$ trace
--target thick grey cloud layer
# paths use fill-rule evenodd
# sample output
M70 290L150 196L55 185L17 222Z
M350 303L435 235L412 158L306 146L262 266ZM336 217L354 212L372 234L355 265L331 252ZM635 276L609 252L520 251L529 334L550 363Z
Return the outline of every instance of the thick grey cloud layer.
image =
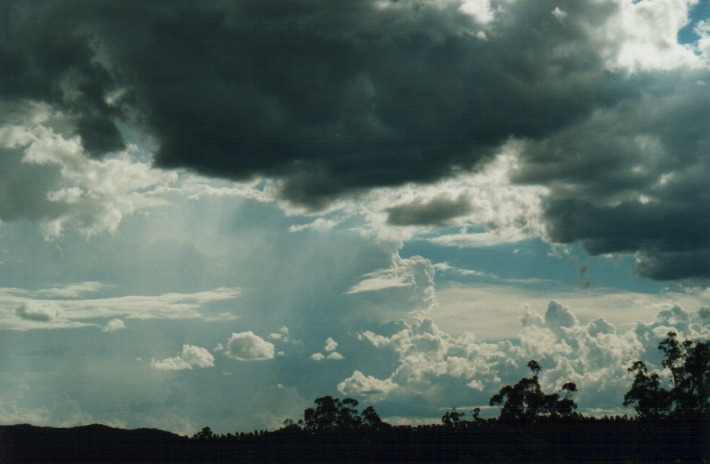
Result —
M545 184L551 188L550 201L545 213L548 232L552 241L568 243L580 240L590 254L638 253L640 275L660 280L694 277L710 277L710 198L707 193L707 180L710 176L710 135L707 130L710 124L710 94L702 80L708 74L688 72L686 77L673 76L680 81L669 82L667 76L655 78L643 97L622 102L613 108L597 112L585 121L574 125L542 141L528 143L524 150L526 163L517 174L519 181Z
M521 141L521 167L514 180L551 188L545 218L550 241L566 243L581 241L591 254L638 253L640 274L656 279L708 277L709 202L703 186L710 173L708 154L707 69L672 68L691 59L673 44L690 1L659 3L610 0L587 2L568 0L508 1L397 1L351 0L174 2L28 2L1 0L0 5L0 100L8 105L24 101L43 102L67 115L66 132L80 135L85 153L93 157L125 147L117 121L121 120L157 139L156 165L182 168L234 180L264 175L279 179L283 198L317 208L340 196L374 187L432 181L482 166L509 140ZM463 202L431 203L388 211L391 225L444 224L467 209ZM13 179L0 173L0 191L17 189ZM1 217L28 216L0 203Z
M474 166L510 136L541 138L592 109L627 92L619 77L607 74L592 49L580 43L573 54L559 54L556 45L582 40L579 31L561 27L551 15L552 1L508 7L485 41L474 33L483 26L459 10L460 3L344 1L218 2L205 6L200 2L184 2L179 6L162 2L95 3L55 2L28 7L24 2L6 2L2 54L12 65L1 85L5 97L45 100L76 113L76 128L89 152L107 151L121 145L111 118L133 113L161 142L157 160L162 166L191 168L209 174L240 179L259 173L286 176L284 194L290 199L314 205L336 194L366 187L436 179L462 167ZM123 98L110 98L117 89L126 92Z

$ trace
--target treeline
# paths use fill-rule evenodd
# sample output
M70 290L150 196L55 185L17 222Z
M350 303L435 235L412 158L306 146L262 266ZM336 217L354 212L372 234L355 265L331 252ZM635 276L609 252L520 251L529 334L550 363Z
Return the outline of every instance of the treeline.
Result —
M208 426L189 438L153 430L124 431L101 426L82 427L73 429L44 429L28 426L0 427L0 463L29 462L219 462L249 463L272 462L510 462L514 461L543 462L710 462L710 342L680 341L672 331L658 346L664 356L662 365L670 371L670 384L665 387L658 372L650 372L641 360L628 368L635 375L629 390L624 396L622 404L635 410L636 416L586 417L578 413L574 396L579 388L572 382L565 383L554 393L543 392L539 382L540 365L534 359L527 364L531 373L513 385L506 385L490 399L490 405L500 407L498 418L481 418L478 407L469 413L450 408L435 425L393 426L383 421L372 405L360 411L358 400L322 396L297 420L287 419L279 430L216 434Z
M300 462L322 462L453 461L466 462L527 460L532 461L701 461L710 460L710 342L678 341L676 333L670 331L658 346L664 357L662 365L670 371L671 385L666 389L658 372L650 373L644 361L636 361L627 369L634 374L634 381L623 399L623 405L635 409L636 416L594 418L581 415L574 397L578 390L576 383L566 382L554 393L544 393L539 382L540 364L533 359L527 364L530 374L513 385L506 385L490 399L490 405L500 407L499 418L481 419L479 407L468 414L454 408L445 413L438 424L414 426L393 426L383 421L371 405L358 412L359 401L351 398L340 399L328 396L316 399L313 407L307 408L299 420L285 420L283 428L276 432L232 435L216 435L207 427L193 437L198 442L223 446L240 445L249 451L240 457L241 461Z
M241 433L188 438L157 431L143 430L131 431L92 426L69 429L54 429L25 426L0 426L0 463L93 463L97 462L164 463L300 463L457 462L461 463L506 462L710 462L710 438L707 423L674 419L651 421L619 417L603 418L574 418L544 418L535 422L487 420L469 421L458 427L436 424L413 426L391 426L375 430L366 428L309 432L301 428L285 427L275 431Z

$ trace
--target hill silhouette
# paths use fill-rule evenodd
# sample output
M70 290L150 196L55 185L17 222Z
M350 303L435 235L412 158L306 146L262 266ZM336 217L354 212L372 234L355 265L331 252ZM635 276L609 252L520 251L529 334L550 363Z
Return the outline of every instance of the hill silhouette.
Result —
M76 462L168 462L177 458L179 463L180 452L189 449L189 439L169 432L153 429L124 430L97 424L70 428L61 428L39 427L25 424L10 426L0 426L0 463L43 462Z
M203 463L322 462L342 463L381 462L663 462L707 462L710 458L710 436L707 422L672 420L648 421L617 417L600 419L586 418L550 420L535 422L484 420L455 427L439 424L358 429L341 429L309 431L289 425L276 431L185 437L154 429L123 430L99 425L70 428L53 428L22 425L0 427L0 463L92 463L96 462L165 463Z

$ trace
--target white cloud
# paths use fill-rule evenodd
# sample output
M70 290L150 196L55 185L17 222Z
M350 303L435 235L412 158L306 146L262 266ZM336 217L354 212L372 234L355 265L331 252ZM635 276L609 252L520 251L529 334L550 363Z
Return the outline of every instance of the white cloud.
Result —
M489 247L509 243L515 243L531 238L522 231L511 230L507 230L504 235L497 231L491 232L463 233L442 235L429 240L433 243L443 246L466 248Z
M96 292L100 290L105 286L99 282L88 281L80 283L68 285L63 287L55 287L39 291L38 293L49 297L72 298L76 298L85 293Z
M478 271L470 269L464 269L453 266L446 262L442 262L433 264L434 269L439 272L448 272L456 274L462 276L476 276L478 277L485 276L485 273Z
M205 368L210 367L214 367L214 357L207 349L189 344L184 344L181 353L173 357L160 360L152 360L151 365L154 369L163 370L189 370L195 367Z
M341 208L349 214L361 216L365 222L363 233L372 235L383 241L399 242L421 236L431 239L428 234L436 228L436 243L458 246L487 246L504 243L516 242L542 234L542 200L549 191L545 187L534 185L519 185L511 183L510 174L518 168L521 145L517 142L511 141L500 148L500 153L475 173L466 173L431 184L418 185L410 184L395 188L377 188L358 198L356 202L340 201ZM429 205L436 204L441 198L467 199L468 205L465 211L449 217L446 223L451 229L440 229L437 224L399 226L390 224L388 211L406 206ZM477 233L467 232L469 228L485 228L486 232Z
M328 337L325 342L324 350L327 352L332 352L336 350L338 345L338 344L333 338L329 337Z
M103 159L93 159L86 156L78 137L66 138L59 129L67 124L66 117L44 105L30 105L15 112L15 123L0 126L0 150L8 150L21 153L21 162L10 174L27 178L25 182L32 182L33 196L28 202L18 198L14 211L6 210L0 213L11 218L25 217L40 225L47 239L60 237L67 228L75 229L87 238L106 231L115 232L123 218L138 211L164 204L157 194L163 185L168 185L178 180L177 173L153 169L148 162L138 161L137 147L132 146L115 156ZM23 189L16 188L14 179L4 179L0 173L0 185L10 183L9 192L18 195L25 195Z
M563 9L562 11L559 7L555 7L553 11L551 13L554 18L561 22L563 22L567 16L567 14Z
M125 323L120 319L114 319L110 321L103 327L102 331L105 332L112 332L120 330L127 328L126 327Z
M25 320L39 322L49 322L57 319L60 310L55 306L48 302L26 302L17 307L16 312L17 316Z
M311 230L323 232L331 230L337 226L341 221L331 219L319 218L314 221L310 223L302 225L293 225L288 228L289 232L299 232L307 230Z
M351 394L377 393L377 398L402 401L415 395L423 395L433 404L458 404L485 403L498 389L526 375L525 366L530 359L536 359L543 367L542 381L544 389L554 391L567 381L576 382L580 390L578 401L582 410L611 412L618 410L621 401L632 380L626 369L634 360L643 359L653 364L657 345L669 330L676 330L680 337L697 339L710 337L710 327L700 314L689 313L678 307L660 311L652 324L639 323L622 331L606 320L599 317L583 324L567 307L552 301L543 315L531 310L521 320L522 325L518 331L519 345L507 340L495 342L477 340L470 332L454 336L444 332L430 320L424 319L404 324L402 330L388 336L366 332L360 337L376 348L392 350L400 356L397 368L385 379L367 377L357 372L337 386L341 392ZM468 386L468 392L461 390L461 386Z
M205 368L205 367L214 367L214 357L207 349L191 345L184 345L180 357L193 366Z
M218 288L211 291L191 293L170 293L154 296L131 296L91 299L64 299L94 286L77 286L71 285L65 288L54 288L33 292L20 289L0 289L0 327L25 330L38 327L36 325L18 324L15 316L19 316L22 320L40 322L53 322L52 328L82 327L95 318L161 319L183 319L206 318L202 310L210 304L237 298L241 292L238 288ZM63 299L52 300L43 298L48 294L62 295ZM231 314L223 314L220 318L233 318ZM14 315L9 314L8 308L14 308Z
M516 338L518 333L518 319L525 308L546 308L550 300L549 282L533 282L529 284L517 282L501 281L500 285L480 284L469 286L450 284L437 289L438 309L428 316L445 332L458 335L469 330L487 339ZM604 288L555 291L555 301L574 310L574 315L584 323L601 317L620 329L626 329L635 325L637 321L648 319L649 312L656 313L677 306L692 308L710 307L710 298L699 293L677 292L644 293Z
M340 361L346 358L341 354L336 351L338 344L332 337L328 337L325 342L324 351L329 354L327 356L320 352L312 354L310 357L311 360L316 361L330 360L331 361Z
M490 4L490 0L462 0L459 10L464 13L470 15L479 23L483 25L487 24L493 21L495 13Z
M592 41L598 44L600 53L610 68L633 72L641 70L669 70L682 67L694 67L702 64L690 48L678 43L678 33L687 24L689 9L698 0L657 0L653 1L605 0L597 3L618 9L616 14L608 15L603 25L592 21L583 24Z
M187 362L178 356L164 359L162 360L152 360L151 365L154 369L163 370L188 370L192 368Z
M572 312L566 307L554 301L552 301L548 304L548 308L545 314L545 324L553 330L560 331L566 328L570 328L576 326L579 322Z
M272 343L268 342L256 335L251 331L234 333L228 339L225 350L225 355L231 358L244 361L267 360L275 358L275 347Z
M694 30L699 37L697 47L698 52L702 55L706 62L710 62L710 20L703 20L699 21Z
M284 342L288 342L289 340L289 331L288 327L284 326L277 332L271 333L269 334L269 338L273 340L279 340Z
M361 371L355 370L352 375L338 384L337 388L340 393L345 395L362 394L383 393L387 393L397 387L397 385L389 379L383 380L378 379L372 376L365 376Z
M410 288L415 293L410 297L414 301L418 300L426 303L428 308L435 303L434 282L435 269L430 260L419 256L413 256L409 258L402 258L397 254L393 254L391 267L366 274L363 280L349 289L346 293L351 295L364 292L371 292L402 288Z

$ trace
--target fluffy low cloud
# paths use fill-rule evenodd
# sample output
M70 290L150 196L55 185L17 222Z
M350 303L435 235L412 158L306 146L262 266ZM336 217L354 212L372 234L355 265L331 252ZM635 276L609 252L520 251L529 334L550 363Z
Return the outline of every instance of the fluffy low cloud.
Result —
M339 345L332 337L328 337L325 342L323 350L328 354L326 355L320 352L312 354L310 357L311 360L316 361L321 361L325 360L334 361L340 361L346 358L342 354L335 351Z
M251 330L246 332L233 333L228 340L224 351L225 355L236 360L247 361L268 360L274 358L276 353L275 346L271 343L254 334Z
M391 335L384 336L371 332L363 332L360 337L377 349L391 350L399 355L399 364L389 377L381 379L357 371L337 386L342 393L375 397L397 403L421 394L434 404L473 404L484 405L497 390L525 375L525 364L532 358L543 366L542 382L545 389L556 390L566 381L575 381L580 389L578 400L581 409L596 413L618 411L624 394L632 381L626 369L634 360L643 359L653 368L662 369L656 347L669 330L676 331L681 338L703 339L710 336L710 326L700 313L690 313L677 306L659 312L653 322L638 324L622 331L603 318L597 318L582 324L569 309L552 300L544 314L530 311L521 316L520 343L479 341L471 332L453 336L442 331L429 319L400 324L402 328Z
M325 342L324 350L327 352L332 352L336 350L338 345L338 344L332 337L328 337Z
M151 365L154 369L163 370L189 370L195 367L205 368L214 367L214 357L207 349L189 344L184 344L180 353L173 357L160 360L152 360Z
M388 379L382 380L376 378L372 376L365 376L362 372L355 370L353 374L342 382L338 384L337 388L343 395L360 394L387 393L397 387L395 383Z
M126 327L125 323L120 319L114 319L110 321L102 328L103 333L104 332L114 332L120 330L127 328Z

